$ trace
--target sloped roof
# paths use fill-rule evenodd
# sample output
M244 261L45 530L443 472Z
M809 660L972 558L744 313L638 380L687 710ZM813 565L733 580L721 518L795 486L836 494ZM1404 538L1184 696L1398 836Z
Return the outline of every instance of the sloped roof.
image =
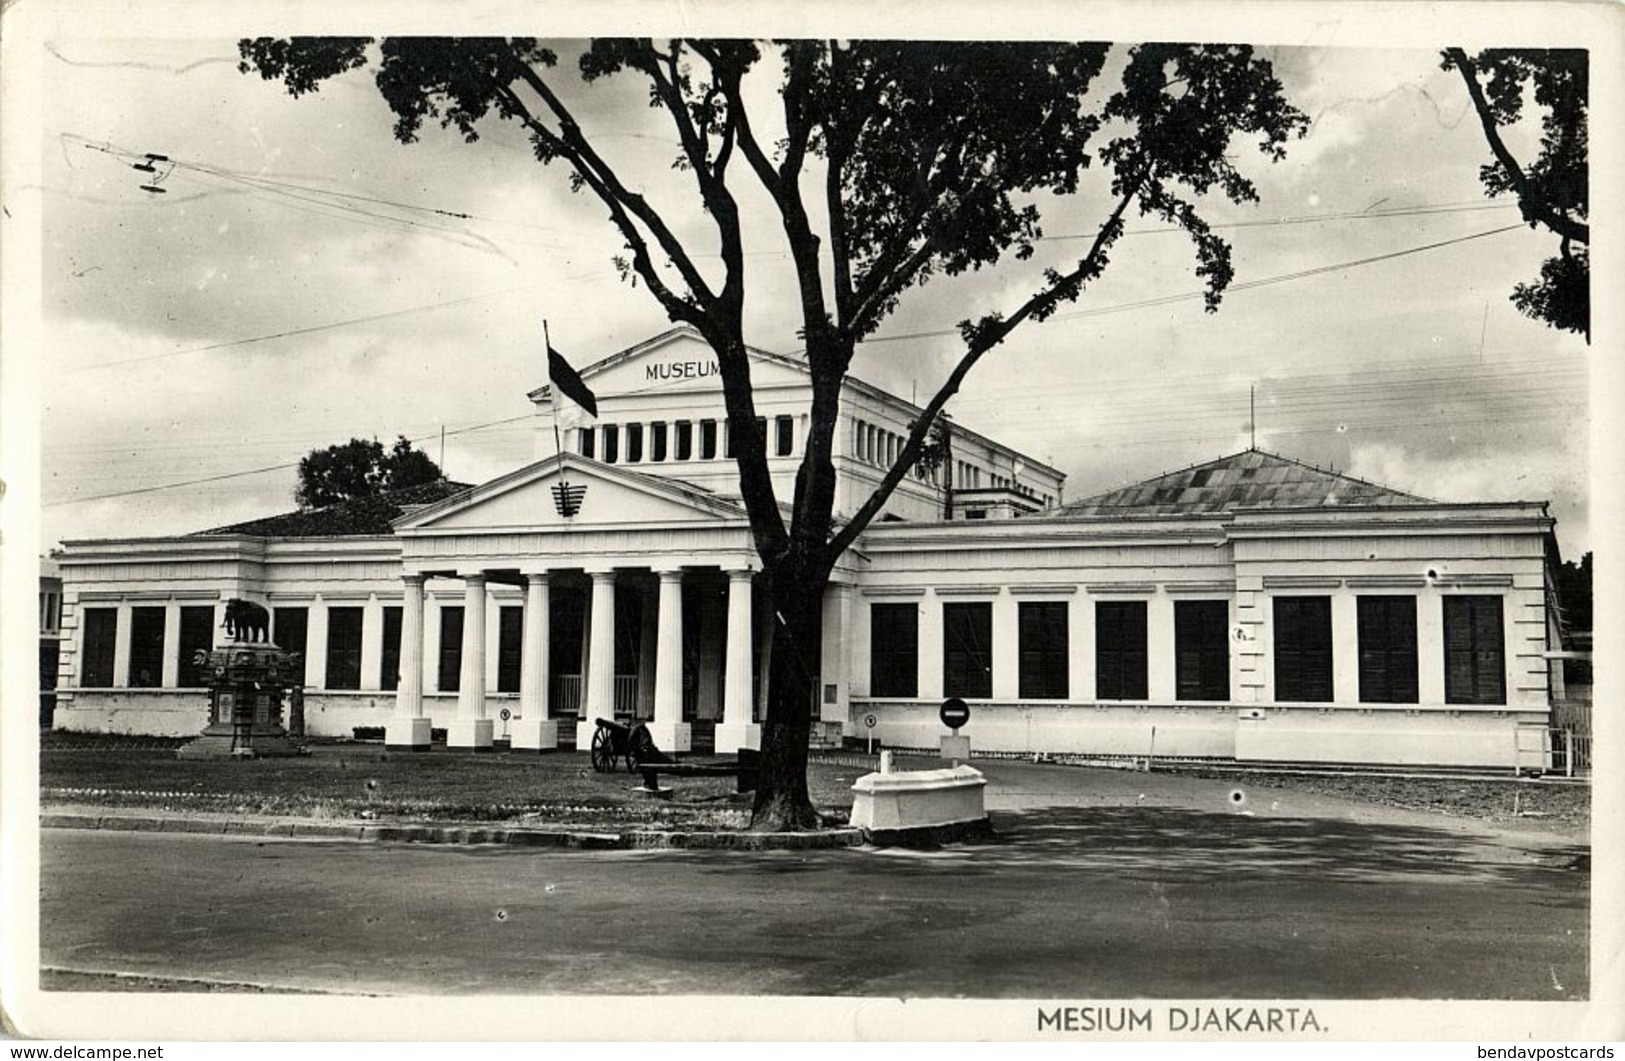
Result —
M1425 504L1430 500L1255 449L1251 449L1059 506L1049 514L1065 516L1188 515L1221 513L1240 508L1283 508Z
M322 537L388 535L393 533L391 523L404 514L468 491L471 485L445 480L403 488L372 497L355 499L322 508L296 511L197 532L192 536L237 535L259 537Z

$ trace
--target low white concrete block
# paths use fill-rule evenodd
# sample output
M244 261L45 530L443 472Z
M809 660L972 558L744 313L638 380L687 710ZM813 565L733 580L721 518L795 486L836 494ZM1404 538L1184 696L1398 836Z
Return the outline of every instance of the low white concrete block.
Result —
M686 753L692 750L691 732L693 727L688 723L674 723L657 720L651 720L646 723L650 735L659 750L666 753Z
M715 750L718 755L732 754L739 749L745 748L760 750L761 744L761 726L755 723L741 724L730 724L720 721L715 728Z
M546 719L529 719L522 717L512 719L509 724L510 747L514 750L530 750L539 751L556 749L558 745L558 726L555 721Z
M393 718L388 719L385 730L385 748L395 748L421 750L427 750L431 744L431 721L429 717Z
M447 726L447 747L451 749L484 750L491 748L493 742L494 724L492 719L463 719L459 718L449 722Z
M985 777L976 769L962 765L946 769L866 774L853 784L854 802L850 820L852 826L872 831L920 829L980 821L986 818L984 802Z

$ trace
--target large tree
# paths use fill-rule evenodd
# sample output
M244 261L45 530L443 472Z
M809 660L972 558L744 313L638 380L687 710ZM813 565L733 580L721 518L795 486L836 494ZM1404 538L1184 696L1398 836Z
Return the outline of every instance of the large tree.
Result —
M380 441L355 439L312 451L299 461L296 499L303 509L320 508L350 500L377 496L392 490L434 482L442 478L441 469L428 455L414 448L411 441L401 435L387 452Z
M1211 311L1232 277L1229 249L1197 212L1198 196L1256 200L1255 187L1234 164L1242 137L1275 160L1306 121L1285 99L1269 63L1246 46L1143 44L1112 57L1110 46L1096 43L907 43L880 41L593 40L564 68L555 49L532 39L294 39L243 40L242 70L281 81L295 97L371 61L401 141L412 141L431 119L473 141L489 119L520 123L541 162L566 164L572 184L604 208L628 250L617 266L655 297L671 319L697 328L717 355L740 480L774 627L754 829L801 829L818 823L806 787L806 756L820 651L821 602L833 565L879 512L928 444L937 418L973 367L1023 322L1045 320L1100 275L1131 211L1154 216L1189 233ZM1012 260L1032 262L1025 292L1007 310L960 321L957 358L879 486L856 511L836 520L833 451L839 396L857 344L875 331L909 290L940 274L950 276ZM811 389L809 438L788 504L776 496L757 422L742 323L747 284L741 192L752 184L772 204L793 264ZM694 247L643 191L643 175L620 173L572 106L574 78L636 77L671 130L677 161L697 198L683 220L707 219L707 246ZM1040 261L1041 207L1074 192L1096 162L1104 208L1082 255ZM1091 92L1110 58L1121 74L1115 90ZM778 102L763 107L749 82L773 78ZM721 266L698 264L713 251Z
M1461 47L1444 50L1442 67L1459 72L1483 130L1493 160L1480 168L1481 179L1489 196L1514 195L1529 226L1546 228L1559 238L1558 254L1542 263L1539 281L1516 285L1511 299L1525 315L1559 329L1582 333L1590 340L1588 188L1588 52L1574 49L1489 49L1470 57ZM1533 103L1542 110L1539 149L1532 161L1521 161L1510 148L1502 131L1522 121L1526 99L1532 88Z

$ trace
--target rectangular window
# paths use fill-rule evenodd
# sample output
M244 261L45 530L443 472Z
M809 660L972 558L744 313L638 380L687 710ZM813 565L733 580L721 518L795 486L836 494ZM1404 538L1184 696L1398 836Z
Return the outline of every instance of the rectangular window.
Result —
M79 684L85 688L105 688L113 686L118 612L116 608L88 608L83 611L83 659Z
M650 424L650 460L654 462L664 462L667 458L667 442L668 434L666 422L656 422Z
M588 458L595 458L595 429L591 427L581 427L579 431L579 448L580 454Z
M520 686L523 618L523 607L505 606L499 610L499 628L497 692L518 693Z
M870 694L877 697L901 697L912 698L918 696L918 608L915 604L875 603L870 607L870 651L871 661Z
M204 668L196 663L197 653L210 651L214 642L214 606L183 606L180 611L178 670L178 687L183 688L199 688L204 686Z
M402 632L403 610L401 606L386 606L383 610L382 646L379 681L380 690L393 691L398 688L400 665Z
M794 438L793 423L793 417L786 415L782 415L775 418L775 428L776 440L775 451L777 456L783 457L792 455Z
M1331 702L1333 698L1331 604L1329 596L1311 597L1275 597L1273 606L1275 698L1277 702Z
M1498 596L1462 596L1443 597L1445 688L1446 702L1460 704L1506 704L1502 599Z
M674 459L678 461L687 461L693 458L693 424L688 421L677 421L674 426L675 432Z
M986 698L991 696L992 629L992 605L987 602L947 603L943 604L944 696Z
M617 462L619 454L619 430L617 425L611 424L602 425L603 447L603 462L613 464Z
M273 609L273 642L284 651L304 654L306 650L308 618L307 608L302 607L286 607Z
M1174 601L1176 672L1176 699L1183 701L1221 701L1229 699L1229 603L1222 600Z
M1096 698L1103 700L1148 700L1147 630L1147 605L1145 601L1097 601L1096 606Z
M705 460L715 459L717 455L717 424L715 420L706 419L700 421L700 459Z
M361 648L363 625L363 609L359 607L332 607L327 610L328 623L324 688L332 690L356 690L360 688L361 670Z
M625 424L626 444L626 463L640 463L643 458L643 425L638 423Z
M459 692L462 649L464 610L461 606L446 606L440 608L440 638L437 689L442 692Z
M1069 694L1068 671L1068 603L1064 601L1022 602L1018 604L1019 666L1018 695L1024 699L1066 699Z
M155 688L161 686L164 655L165 607L137 607L131 609L131 637L128 686L138 688Z
M1358 600L1359 697L1362 702L1395 703L1418 703L1416 604L1415 596L1360 596Z

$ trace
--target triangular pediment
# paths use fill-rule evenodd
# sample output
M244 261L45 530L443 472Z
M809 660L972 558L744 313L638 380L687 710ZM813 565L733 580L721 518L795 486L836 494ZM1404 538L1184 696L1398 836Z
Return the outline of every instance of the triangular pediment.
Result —
M473 488L466 493L404 516L394 524L397 533L410 534L505 529L535 530L619 526L656 527L677 524L722 524L747 518L740 504L683 482L631 471L569 453L549 458ZM579 508L572 517L561 514L557 487L580 491Z
M652 392L688 393L721 390L722 383L714 351L696 329L680 326L584 367L575 364L582 378L599 399L628 394L646 395ZM751 361L752 384L755 389L808 384L808 372L802 359L747 346ZM550 389L542 386L529 394L532 400L542 399Z

